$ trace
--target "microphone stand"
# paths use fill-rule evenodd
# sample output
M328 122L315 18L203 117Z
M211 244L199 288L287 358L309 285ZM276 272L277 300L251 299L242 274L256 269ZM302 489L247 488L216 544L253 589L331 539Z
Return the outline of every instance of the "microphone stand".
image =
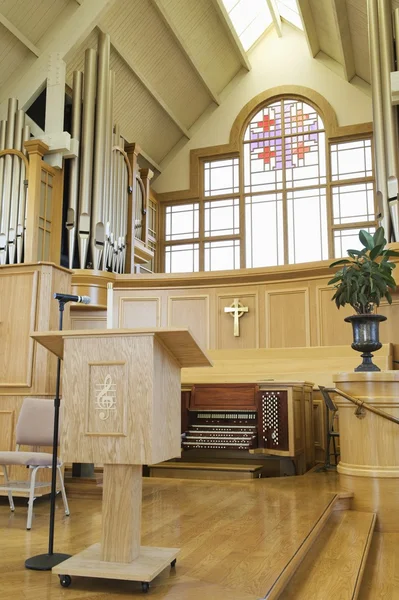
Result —
M69 554L59 553L53 553L54 539L55 505L56 495L57 459L59 424L60 390L61 358L57 358L57 365L56 390L54 401L54 421L53 440L52 463L51 491L50 496L50 512L49 529L48 552L44 554L37 555L27 559L25 562L25 567L32 570L45 571L51 570L53 567L71 557ZM59 330L63 330L63 317L66 300L59 299Z

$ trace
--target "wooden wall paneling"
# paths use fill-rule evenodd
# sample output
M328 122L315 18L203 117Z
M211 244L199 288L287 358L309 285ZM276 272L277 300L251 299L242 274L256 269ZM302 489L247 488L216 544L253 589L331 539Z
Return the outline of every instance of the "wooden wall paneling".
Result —
M391 343L399 341L399 298L395 294L391 305L384 301L378 309L378 313L387 317L387 321L380 323L380 341L383 343Z
M209 409L221 409L225 410L243 408L241 409L256 410L257 406L256 394L259 386L252 384L220 384L208 385L204 384L202 385L193 385L191 393L190 404L190 409L194 410Z
M119 305L117 327L122 328L134 328L157 327L161 326L161 300L160 296L146 297L123 296L119 298Z
M168 296L168 316L167 327L188 327L202 348L209 349L210 345L210 321L209 294L204 295L194 295Z
M344 318L354 313L352 307L345 307L338 310L334 302L330 301L333 295L333 290L326 285L318 285L316 288L316 303L317 325L318 339L317 344L321 346L343 345L352 343L352 329L350 324L345 322Z
M35 329L37 303L38 273L29 267L0 271L1 286L0 305L0 389L9 388L29 388L32 384L34 342L29 336L30 331Z
M259 296L257 287L252 293L252 288L250 293L245 289L238 289L232 292L229 290L224 293L217 293L217 323L216 330L217 334L216 345L216 349L236 349L259 348ZM240 335L236 338L234 335L233 325L234 321L230 314L224 312L224 308L230 306L233 302L235 298L239 299L240 303L249 308L248 313L244 314L239 320Z
M284 288L276 290L266 290L265 296L266 312L266 347L273 347L277 348L310 346L310 324L309 301L309 291L307 286L300 288Z
M105 311L98 311L76 310L71 310L70 318L72 330L95 329L107 329L107 317Z

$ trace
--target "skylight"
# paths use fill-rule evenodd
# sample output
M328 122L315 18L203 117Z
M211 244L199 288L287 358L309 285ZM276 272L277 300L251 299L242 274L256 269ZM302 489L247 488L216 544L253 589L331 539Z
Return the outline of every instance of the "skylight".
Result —
M267 0L223 0L224 5L231 21L243 46L246 51L254 44L272 23L273 19L269 8L269 4ZM274 6L281 17L300 29L303 29L302 23L297 4L297 0L277 0Z
M277 0L277 7L279 11L281 17L295 26L300 29L303 30L302 20L301 19L297 3L297 0Z
M243 46L244 50L248 50L259 38L262 34L272 23L272 17L266 0L223 0L226 9L232 23Z

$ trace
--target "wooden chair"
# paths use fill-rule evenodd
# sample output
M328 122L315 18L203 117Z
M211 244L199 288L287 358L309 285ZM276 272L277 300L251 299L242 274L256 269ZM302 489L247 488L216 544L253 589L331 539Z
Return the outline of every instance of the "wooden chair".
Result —
M326 451L324 469L330 469L335 468L338 463L339 453L336 446L336 440L339 436L338 432L334 430L334 421L336 417L338 409L326 388L319 385L320 391L323 397L326 408ZM334 465L331 464L331 456L334 456ZM331 442L333 447L333 452L331 452Z
M15 511L12 492L25 492L29 489L27 524L26 528L30 531L32 524L33 506L35 489L49 486L48 482L36 483L36 475L39 469L52 467L52 453L29 451L19 451L20 445L37 446L52 446L53 440L54 412L54 401L29 397L24 399L16 427L16 441L17 447L16 451L0 451L0 462L4 476L5 485L0 485L0 489L7 491L11 511ZM7 466L25 466L30 469L30 476L27 482L10 481L8 474ZM58 458L57 469L66 516L70 514L61 470L62 462Z

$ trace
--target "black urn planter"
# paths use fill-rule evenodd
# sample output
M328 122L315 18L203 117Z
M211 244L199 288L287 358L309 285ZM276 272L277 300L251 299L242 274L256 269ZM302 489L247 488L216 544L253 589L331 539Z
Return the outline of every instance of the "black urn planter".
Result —
M352 324L353 332L353 342L350 346L357 351L362 352L363 362L353 370L357 372L362 371L379 371L381 369L372 362L373 352L378 350L383 346L379 340L379 323L387 319L385 316L377 314L357 314L345 318L344 321Z

